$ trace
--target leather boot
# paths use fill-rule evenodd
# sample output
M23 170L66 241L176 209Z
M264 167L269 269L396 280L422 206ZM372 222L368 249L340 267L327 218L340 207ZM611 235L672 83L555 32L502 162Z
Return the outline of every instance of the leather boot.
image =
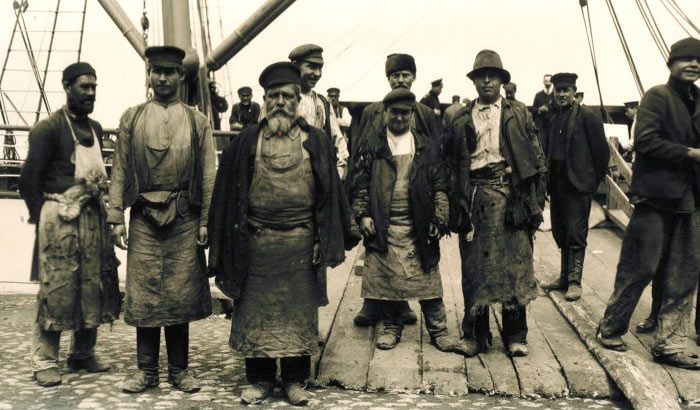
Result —
M417 316L413 310L410 307L407 301L404 301L400 303L402 303L401 310L401 318L404 324L413 324L417 323Z
M138 367L147 376L158 378L159 368L159 363L160 331L160 327L153 328L145 327L137 327L137 359Z
M578 248L571 248L569 255L568 284L568 289L565 295L565 299L568 301L575 301L581 298L582 290L581 286L582 280L583 265L585 256L585 248L582 247Z
M187 370L188 366L189 330L189 323L182 324L165 327L165 334L168 359L168 382L174 387L184 392L191 393L201 390L199 384L195 377Z
M561 248L561 264L560 273L559 277L553 280L540 285L541 289L546 291L555 290L566 290L568 285L570 250L567 248Z
M354 318L353 321L356 326L361 326L363 327L376 325L379 319L379 313L377 305L377 301L374 299L370 299L364 298L363 305L360 311Z

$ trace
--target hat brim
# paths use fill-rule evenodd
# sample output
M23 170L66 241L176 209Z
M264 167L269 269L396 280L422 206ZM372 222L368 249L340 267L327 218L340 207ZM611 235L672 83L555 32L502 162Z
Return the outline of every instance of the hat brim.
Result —
M300 60L303 61L318 64L323 64L324 62L323 58L322 57L310 56L309 57L305 57Z
M397 102L386 105L386 108L397 108L407 110L411 110L415 108L415 104L403 102Z
M486 70L493 70L498 71L501 75L503 84L510 82L511 78L510 73L506 70L502 68L498 67L481 67L471 71L467 73L467 77L473 81L475 76L480 72Z

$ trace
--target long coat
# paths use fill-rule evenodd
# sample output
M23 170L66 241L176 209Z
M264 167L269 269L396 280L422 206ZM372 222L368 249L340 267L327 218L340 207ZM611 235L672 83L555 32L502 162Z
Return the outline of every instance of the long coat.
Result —
M593 193L604 177L607 169L610 155L609 147L604 133L603 124L593 111L574 102L566 124L565 156L566 160L567 176L573 185L582 193ZM551 138L556 138L556 119L550 122L542 142L543 149L546 154L547 166L551 165L554 145Z
M223 153L215 182L210 211L208 230L211 247L209 254L209 269L216 277L216 284L223 293L234 299L241 297L241 289L248 271L248 202L249 188L253 175L257 142L263 122L246 128ZM353 223L349 205L336 170L335 148L330 138L321 130L310 126L300 117L298 126L309 135L303 145L309 154L316 187L317 199L314 211L314 218L318 230L321 249L321 260L317 268L318 294L321 305L328 304L325 273L326 267L335 267L345 259L344 249L352 249L359 241L359 233Z
M387 142L386 128L361 143L352 184L353 211L357 217L370 216L375 224L376 234L364 240L365 247L385 254L389 248L387 244L391 199L397 176L396 166ZM409 201L417 242L417 247L423 269L427 271L434 267L440 260L439 241L429 241L429 226L432 221L445 232L447 227L447 216L436 213L434 197L436 192L448 192L447 180L440 146L427 136L414 131L415 153L409 176Z
M655 86L647 91L641 100L634 131L635 139L634 148L636 156L633 166L633 177L629 194L647 198L681 199L689 189L700 189L700 167L697 162L692 162L687 159L687 147L700 147L700 104L696 103L700 95L699 88L691 84L691 91L695 97L695 107L692 116L669 80L668 84Z

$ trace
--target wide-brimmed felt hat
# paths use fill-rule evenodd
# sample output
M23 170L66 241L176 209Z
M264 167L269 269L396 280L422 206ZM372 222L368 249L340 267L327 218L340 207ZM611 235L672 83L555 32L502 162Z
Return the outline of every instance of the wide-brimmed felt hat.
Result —
M500 56L494 51L486 49L480 51L476 56L472 71L466 74L472 81L478 73L486 69L494 70L500 73L502 77L502 82L506 83L510 82L511 76L509 72L503 68L503 65Z

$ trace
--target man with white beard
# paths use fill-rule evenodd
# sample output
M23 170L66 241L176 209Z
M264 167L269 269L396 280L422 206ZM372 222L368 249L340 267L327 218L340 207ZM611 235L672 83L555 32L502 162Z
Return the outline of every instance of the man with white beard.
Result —
M350 210L337 174L334 143L320 129L310 126L298 112L301 93L299 67L286 61L270 65L262 72L259 81L265 92L265 115L257 126L248 126L223 154L216 178L209 223L211 246L208 263L216 275L216 286L234 300L230 345L245 361L247 379L251 385L241 393L243 404L259 404L273 393L276 379L276 359L280 358L282 386L291 404L306 405L310 397L303 387L303 382L310 377L310 358L318 347L318 307L328 304L325 268L336 266L344 260L344 247L352 248L360 239L351 240L350 231Z

